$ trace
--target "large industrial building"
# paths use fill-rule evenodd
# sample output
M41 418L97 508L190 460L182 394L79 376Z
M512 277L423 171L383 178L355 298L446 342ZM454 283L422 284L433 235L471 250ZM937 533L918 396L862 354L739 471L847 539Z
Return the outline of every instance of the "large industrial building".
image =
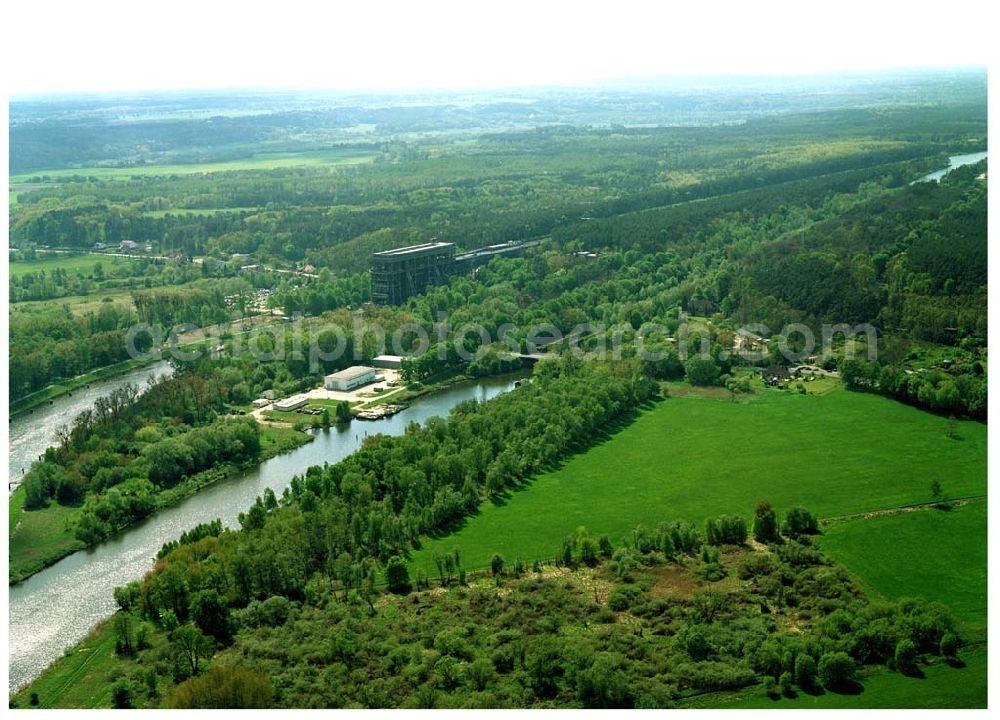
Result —
M538 245L540 239L519 242L515 241L492 245L457 254L453 243L433 242L374 253L372 257L372 299L374 303L396 305L401 303L411 296L424 292L428 286L445 282L449 276L470 271L475 267L489 262L493 257L520 254L524 249Z
M375 381L376 376L376 372L375 368L364 366L353 366L328 375L325 378L324 386L328 390L348 391Z
M373 358L372 363L376 368L400 369L404 358L401 356L383 354Z
M375 253L372 259L372 299L375 303L395 305L403 302L410 296L421 293L430 285L444 282L454 269L455 247L452 243L433 242Z

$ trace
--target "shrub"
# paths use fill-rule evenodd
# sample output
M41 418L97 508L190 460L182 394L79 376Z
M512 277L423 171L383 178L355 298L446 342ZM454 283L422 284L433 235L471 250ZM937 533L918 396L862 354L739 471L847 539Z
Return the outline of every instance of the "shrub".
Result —
M760 501L755 508L755 515L753 523L753 533L756 540L762 543L770 543L779 541L776 514L768 501Z
M821 658L818 667L819 676L822 683L825 688L833 690L850 688L856 681L855 676L855 663L845 652L833 652L824 654Z
M580 672L577 677L577 693L586 708L631 708L634 704L634 696L630 687L628 675L621 670L622 658L613 653L600 653L590 667Z
M816 663L812 656L806 653L800 653L795 660L794 671L795 681L797 685L804 689L810 689L814 684L817 671Z
M608 606L613 610L619 612L625 611L642 599L643 595L642 590L633 585L620 585L610 592L608 599Z
M405 562L398 556L393 556L387 561L386 572L386 578L389 591L395 593L404 594L410 591L411 587L407 568Z
M682 632L677 635L675 643L695 661L704 661L711 655L712 649L703 626L695 624L687 626Z
M496 676L496 672L492 663L484 657L479 657L467 666L466 671L466 678L474 689L478 691L482 691L493 682Z
M725 578L728 574L724 566L716 560L702 565L695 571L694 578L700 582L716 582Z
M778 550L778 555L782 561L796 568L803 568L818 565L822 563L822 555L814 548L802 544L798 542L792 541L781 546Z
M706 523L706 530L705 534L706 542L711 545L720 545L724 544L743 545L748 537L748 532L746 520L738 515L726 515L716 518L707 518Z
M741 579L748 579L771 575L775 570L775 563L773 558L770 554L755 553L744 558L738 567L738 574Z
M800 535L808 535L817 534L819 531L818 521L812 513L804 508L798 507L789 510L782 528L783 533L792 537L796 537Z
M234 666L213 666L202 675L191 678L177 685L164 701L165 708L182 709L192 708L215 709L266 708L271 706L273 698L273 688L269 678L261 673Z
M610 558L613 553L613 548L608 536L601 536L598 541L598 545L601 556L605 558Z
M750 669L741 665L731 665L726 663L708 661L710 662L680 663L675 669L675 675L683 686L695 688L704 691L714 691L735 689L751 685L756 681L756 677Z
M908 639L903 639L896 646L894 657L896 668L902 672L912 671L915 667L917 656L917 649L914 643Z
M786 671L781 674L779 679L779 683L781 694L787 697L794 697L793 676L791 672Z
M959 638L954 634L949 632L943 635L939 647L940 656L941 655L948 658L952 658L956 657L959 646Z
M112 706L117 709L127 709L132 707L132 687L126 678L121 678L112 685Z
M686 378L692 385L701 386L717 385L719 378L719 368L713 360L709 357L698 355L688 360L684 366Z

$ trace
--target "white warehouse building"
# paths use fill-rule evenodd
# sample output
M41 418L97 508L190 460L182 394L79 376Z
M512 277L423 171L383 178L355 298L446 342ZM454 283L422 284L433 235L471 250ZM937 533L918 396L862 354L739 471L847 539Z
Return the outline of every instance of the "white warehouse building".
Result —
M364 366L354 366L326 376L324 385L326 389L331 390L347 391L374 382L376 377L376 372L375 368Z

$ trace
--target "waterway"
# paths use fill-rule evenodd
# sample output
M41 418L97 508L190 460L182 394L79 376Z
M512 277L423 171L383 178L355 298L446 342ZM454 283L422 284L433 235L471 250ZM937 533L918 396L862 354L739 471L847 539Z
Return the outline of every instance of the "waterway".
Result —
M958 155L949 157L949 164L946 168L933 172L918 179L913 184L924 182L937 182L943 177L956 168L967 165L974 164L987 157L988 152L979 152L975 153Z
M10 441L8 485L11 490L29 468L48 447L56 444L56 434L61 427L69 425L80 412L93 407L95 401L130 383L142 388L150 377L161 377L172 373L172 367L164 360L152 365L127 371L120 375L95 382L52 399L50 403L43 404L9 419L9 433Z
M238 527L238 513L246 510L267 487L280 496L293 477L313 465L338 462L358 448L366 436L376 434L401 435L410 422L420 423L432 416L446 416L454 406L468 399L486 400L512 389L521 375L504 375L460 383L415 400L409 408L390 418L372 422L356 421L345 427L314 431L315 440L289 453L272 458L247 473L209 487L173 507L167 508L94 548L75 553L10 589L9 636L10 684L13 691L34 679L69 647L83 638L94 625L114 613L113 588L144 576L162 545L195 525L218 518L228 527Z

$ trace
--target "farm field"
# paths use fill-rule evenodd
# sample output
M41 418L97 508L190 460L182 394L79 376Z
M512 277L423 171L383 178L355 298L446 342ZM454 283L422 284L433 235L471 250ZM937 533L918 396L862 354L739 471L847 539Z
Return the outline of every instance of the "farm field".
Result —
M54 178L80 176L95 177L101 180L125 181L135 177L223 172L249 170L265 170L292 167L315 167L367 163L375 156L372 152L353 149L329 150L294 153L256 153L245 159L217 162L173 164L152 164L118 168L102 167L92 167L46 170L11 176L10 183L14 187L32 182L32 178L46 176Z
M758 499L768 499L780 512L801 504L823 518L929 502L931 481L937 477L950 497L981 496L986 492L986 425L970 422L959 424L960 441L947 437L948 420L880 397L837 389L819 396L762 390L747 400L732 402L714 391L708 396L695 392L664 400L621 431L569 460L563 467L536 478L498 503L488 503L452 534L429 539L412 558L412 564L433 576L433 550L460 547L467 569L484 568L495 551L510 559L549 559L559 549L561 540L581 526L620 543L639 523L651 527L680 518L700 526L706 517L736 512L748 517Z
M987 502L982 498L946 512L929 509L886 516L835 523L824 528L818 544L825 553L854 572L871 594L894 600L904 597L920 597L947 604L969 630L985 630L987 616Z

